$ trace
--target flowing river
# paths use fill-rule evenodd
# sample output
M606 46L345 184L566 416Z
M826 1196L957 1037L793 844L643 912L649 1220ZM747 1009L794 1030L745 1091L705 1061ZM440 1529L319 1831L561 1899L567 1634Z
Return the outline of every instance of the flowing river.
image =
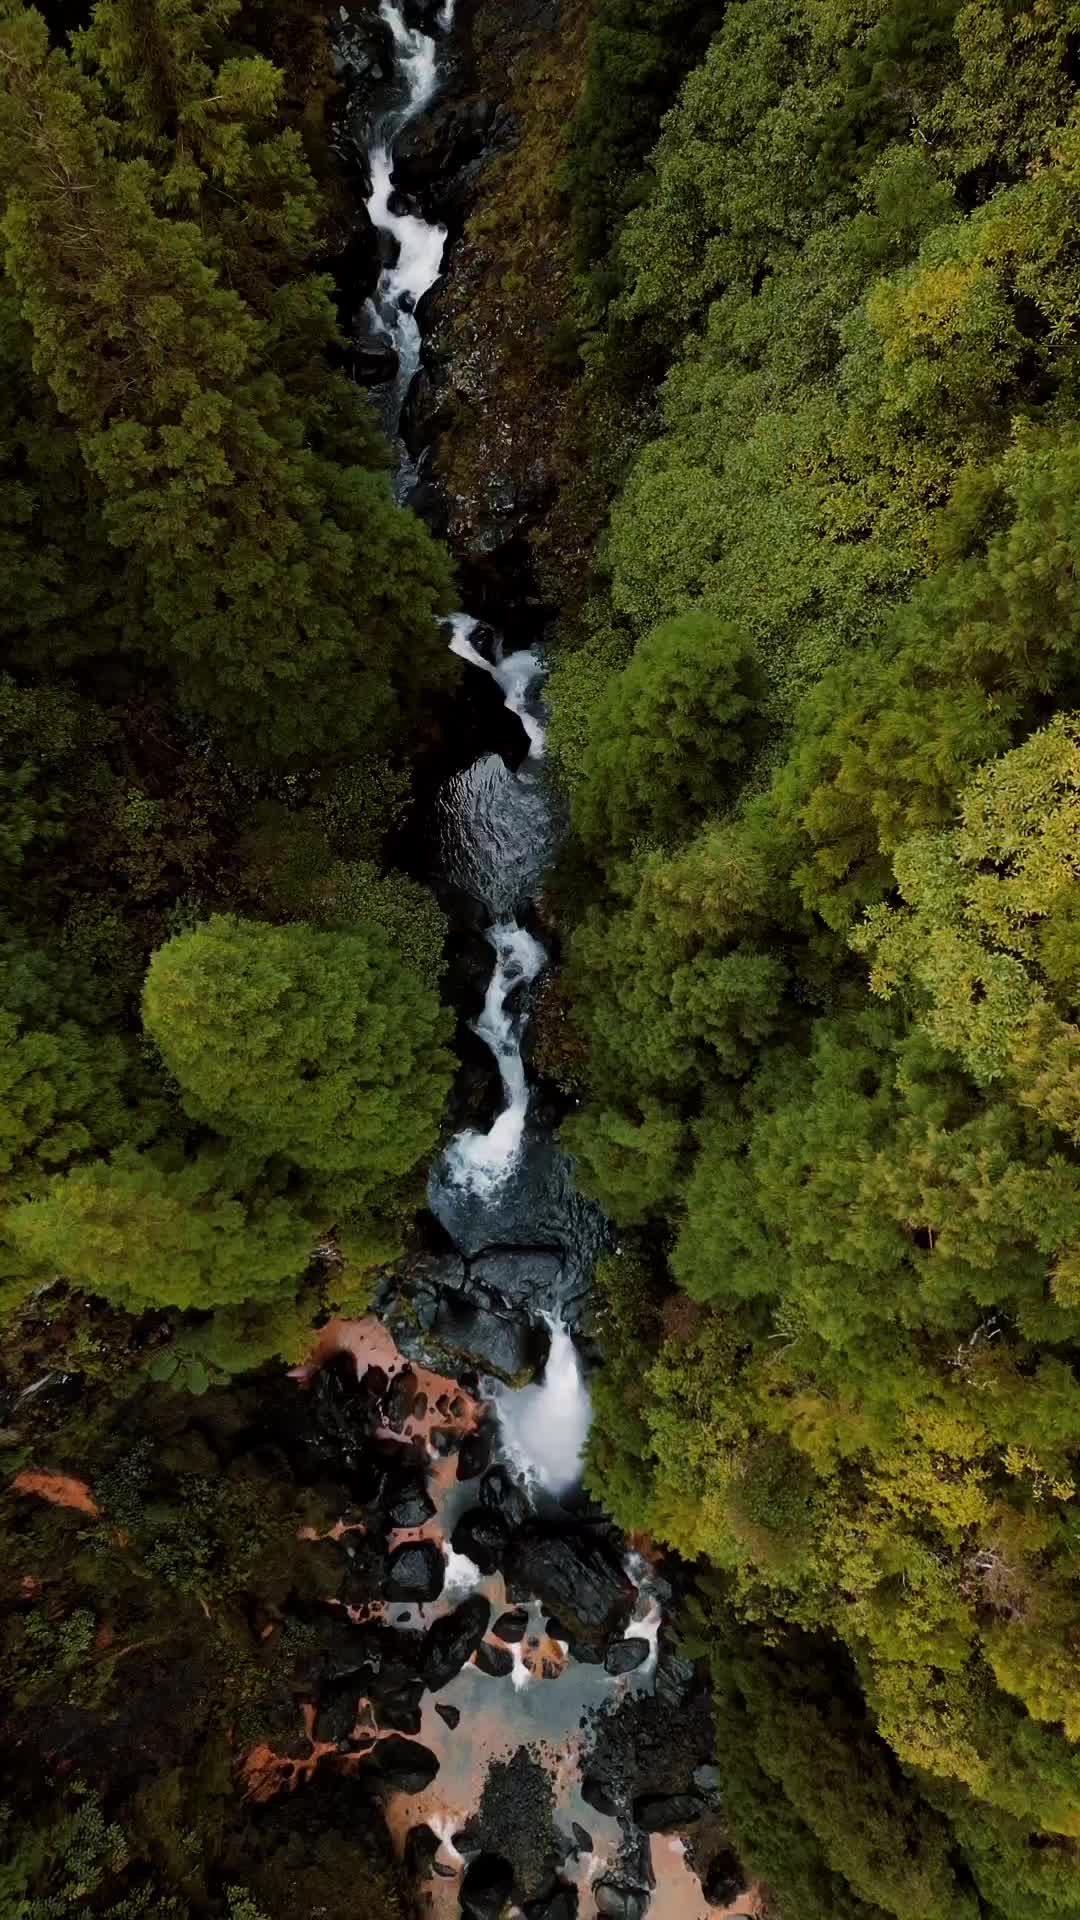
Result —
M606 1224L575 1192L572 1169L530 1107L530 1081L523 1052L531 994L549 959L537 928L535 901L557 840L558 809L544 764L543 656L460 611L447 621L447 644L473 674L493 680L522 733L516 765L492 750L451 776L439 794L431 827L445 893L463 903L462 924L480 927L492 960L487 989L471 1027L498 1067L499 1101L487 1127L467 1126L451 1139L430 1174L429 1208L456 1252L442 1261L494 1278L496 1298L526 1321L545 1351L538 1375L524 1387L466 1370L490 1438L478 1509L474 1473L435 1451L429 1416L396 1428L429 1448L429 1515L391 1535L392 1549L442 1552L441 1594L376 1610L398 1632L424 1631L428 1660L440 1632L474 1647L438 1687L430 1682L411 1728L435 1777L403 1783L386 1802L390 1828L420 1880L425 1910L436 1916L528 1914L528 1920L569 1920L601 1913L615 1920L685 1920L756 1911L754 1904L710 1903L692 1866L695 1844L668 1819L646 1817L632 1787L590 1784L598 1744L619 1748L613 1729L620 1713L658 1743L675 1741L691 1683L663 1623L670 1590L656 1570L619 1538L579 1491L590 1413L588 1388L575 1333ZM454 0L422 31L381 0L396 67L386 100L368 128L369 216L382 239L383 268L366 314L369 331L394 349L398 371L371 396L398 451L397 497L407 499L417 473L398 437L402 409L424 348L417 308L443 269L447 230L410 209L394 188L394 142L437 96ZM387 1379L405 1365L383 1325L353 1322L338 1344L351 1351L360 1379L371 1364ZM475 1401L453 1382L414 1368L409 1377L428 1389L415 1402L457 1408L466 1427ZM581 1603L577 1627L558 1619L550 1597L563 1580L569 1617ZM701 1817L717 1804L712 1781L699 1780ZM485 1510L503 1547L486 1559ZM590 1611L573 1582L588 1590L599 1633L580 1628ZM522 1575L533 1553L545 1603ZM377 1715L369 1741L388 1738Z

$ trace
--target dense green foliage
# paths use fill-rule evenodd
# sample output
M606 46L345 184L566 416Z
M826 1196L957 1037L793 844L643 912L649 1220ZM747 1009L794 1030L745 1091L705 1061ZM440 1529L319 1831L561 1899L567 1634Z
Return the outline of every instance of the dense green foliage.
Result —
M328 1311L366 1305L376 1271L399 1256L438 1136L451 1072L440 992L445 925L430 891L386 864L447 660L435 616L454 602L450 563L422 524L393 502L388 453L365 395L341 372L331 236L347 225L347 190L329 169L323 118L333 84L325 22L284 0L99 0L83 28L15 0L0 0L0 1179L0 1310L4 1331L0 1577L0 1911L11 1920L284 1920L299 1910L401 1920L405 1897L383 1825L359 1781L259 1807L247 1799L246 1755L308 1753L301 1704L315 1695L312 1647L339 1619L347 1556L326 1534L351 1496L301 1438L306 1416L282 1363L304 1360Z
M92 1462L84 1510L7 1483L0 1499L0 1685L5 1739L3 1813L0 1817L0 1909L8 1920L142 1920L291 1920L301 1889L332 1920L400 1920L408 1910L386 1833L361 1781L332 1780L260 1806L246 1796L238 1769L254 1751L305 1755L301 1701L311 1697L320 1637L330 1632L350 1567L342 1545L323 1536L349 1495L319 1462L317 1487L305 1467L305 1403L293 1383L212 1390L195 1399L147 1384L123 1350L123 1322L104 1320L76 1353L83 1374L77 1396L47 1388L19 1409L19 1432L4 1432L6 1479L28 1456L73 1470ZM23 1337L56 1348L59 1316L28 1321Z
M102 0L88 26L51 46L45 18L13 0L0 16L0 416L0 500L5 658L0 694L2 1064L0 1130L3 1230L0 1299L9 1307L58 1276L125 1308L245 1309L248 1357L294 1351L326 1295L312 1255L346 1253L355 1279L394 1254L439 1123L450 1070L438 997L443 925L429 893L381 863L385 838L407 805L421 699L445 670L435 613L451 599L449 565L420 522L393 504L384 447L364 395L337 370L333 280L319 268L325 207L291 100L302 85L329 86L326 41L285 7ZM209 1347L244 1365L240 1321Z
M587 1181L628 1236L600 1278L609 1372L598 1393L590 1481L619 1517L711 1567L699 1644L714 1659L729 1811L743 1848L792 1918L1080 1916L1080 1697L1074 1677L1080 1322L1080 433L1077 429L1080 143L1069 7L926 6L899 0L820 10L787 0L735 0L660 131L649 183L613 237L614 303L599 326L592 285L581 292L587 392L618 393L624 364L665 367L657 431L639 446L612 506L592 607L553 677L553 745L570 790L578 844L564 866L564 897L574 918L563 996L586 1043L583 1107L563 1129ZM741 703L731 707L730 654L709 657L704 636L739 636ZM663 663L664 638L691 626L703 643ZM576 138L604 145L584 110Z

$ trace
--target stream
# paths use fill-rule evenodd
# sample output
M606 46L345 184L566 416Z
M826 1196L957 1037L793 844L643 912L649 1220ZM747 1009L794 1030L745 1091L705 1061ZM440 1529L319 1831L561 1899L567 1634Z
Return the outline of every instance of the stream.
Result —
M494 749L449 775L436 797L430 827L444 900L490 952L490 978L471 1028L497 1067L498 1098L488 1124L462 1127L431 1168L427 1205L445 1240L378 1296L370 1320L334 1323L302 1377L317 1386L321 1367L346 1361L371 1407L395 1492L381 1495L387 1570L376 1598L348 1610L371 1646L354 1724L347 1703L336 1748L316 1731L317 1748L383 1770L383 1805L393 1837L421 1887L421 1910L439 1917L643 1920L698 1920L758 1911L753 1896L737 1894L723 1832L706 1693L664 1622L673 1594L661 1571L620 1537L579 1486L591 1404L578 1333L596 1255L611 1239L599 1212L576 1193L571 1166L534 1110L524 1049L531 995L548 962L535 903L557 843L559 810L545 764L543 651L460 611L446 621L447 645L472 675L492 680L521 733L516 765ZM424 352L418 307L443 270L447 229L416 212L394 187L394 142L436 99L454 25L452 0L421 29L388 0L379 9L395 64L367 126L368 212L380 238L382 266L364 324L396 354L396 373L370 394L398 456L396 494L406 500L417 470L398 436L402 409ZM399 1464L422 1460L422 1482L403 1497ZM388 1682L396 1660L408 1677L418 1665L425 1688ZM340 1525L365 1537L374 1531L369 1517Z

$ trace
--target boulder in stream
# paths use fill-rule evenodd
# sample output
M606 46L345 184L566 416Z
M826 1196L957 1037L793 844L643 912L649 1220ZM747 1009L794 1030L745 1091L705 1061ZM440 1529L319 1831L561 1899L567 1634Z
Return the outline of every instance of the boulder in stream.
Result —
M457 1480L462 1481L478 1478L489 1466L495 1443L497 1430L494 1421L484 1419L475 1430L465 1435L459 1448L457 1462Z
M453 1532L451 1543L454 1551L469 1558L485 1577L494 1573L502 1564L507 1552L509 1536L506 1524L499 1515L482 1507L476 1507L468 1511L458 1522Z
M456 1363L464 1360L516 1388L526 1384L542 1371L550 1345L550 1335L546 1327L537 1326L520 1313L502 1312L490 1306L474 1304L466 1295L447 1292L441 1296L431 1333Z
M534 1595L568 1627L571 1637L588 1640L603 1636L605 1641L628 1625L636 1590L612 1550L601 1540L582 1535L553 1534L529 1527L513 1541L508 1567L508 1592L511 1599L529 1599Z
M479 1646L487 1629L491 1611L488 1601L479 1595L471 1595L449 1614L432 1623L425 1636L421 1658L424 1679L430 1690L436 1691L448 1683L464 1666Z
M608 1674L615 1676L623 1675L635 1670L647 1662L651 1649L650 1640L637 1636L629 1636L612 1642L607 1649L604 1659L604 1666Z
M696 1795L689 1793L675 1793L666 1795L650 1795L634 1800L634 1817L637 1824L647 1833L666 1833L679 1831L699 1820L705 1811L703 1803Z
M479 1671L490 1678L507 1678L513 1670L513 1658L508 1649L485 1641L476 1650L474 1663Z
M559 1252L537 1248L506 1248L487 1251L470 1263L470 1281L494 1290L508 1300L531 1303L537 1308L554 1301L563 1270L563 1259Z
M314 1737L319 1742L329 1742L343 1749L347 1747L358 1717L358 1692L356 1683L346 1683L329 1689L319 1701L314 1720Z
M500 1516L511 1533L517 1532L526 1525L531 1516L531 1508L529 1498L524 1488L503 1464L496 1464L484 1475L479 1495L481 1505Z
M527 1611L523 1608L515 1608L500 1614L493 1624L492 1633L507 1645L516 1644L523 1640L528 1629L529 1620Z
M483 1852L469 1864L462 1883L460 1899L462 1913L470 1920L500 1920L514 1893L514 1875L511 1865L500 1856Z
M436 1513L436 1507L427 1490L425 1476L421 1471L403 1478L395 1489L387 1508L387 1519L392 1528L409 1528L420 1527Z
M606 1920L644 1920L650 1904L650 1895L645 1889L627 1886L606 1878L596 1883L594 1893L596 1912Z
M440 1770L437 1756L419 1742L395 1734L379 1741L362 1764L359 1776L368 1780L375 1786L394 1793L416 1794L425 1791Z
M427 1602L437 1599L442 1592L445 1575L444 1557L437 1543L427 1540L401 1544L389 1557L383 1596L390 1601Z

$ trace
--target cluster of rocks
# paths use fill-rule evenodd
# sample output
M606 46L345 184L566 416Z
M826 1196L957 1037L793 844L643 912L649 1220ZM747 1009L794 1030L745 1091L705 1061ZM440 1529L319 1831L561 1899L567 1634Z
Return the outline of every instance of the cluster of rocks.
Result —
M402 1352L423 1365L441 1369L470 1367L514 1387L526 1384L542 1371L550 1346L550 1331L542 1315L558 1301L564 1268L563 1254L555 1248L505 1247L486 1250L470 1260L455 1252L418 1254L402 1274L389 1281L376 1298L376 1307Z
M470 1660L491 1678L508 1678L523 1642L535 1646L537 1603L547 1640L565 1647L569 1658L616 1677L642 1667L654 1652L650 1637L633 1629L637 1590L624 1565L625 1546L614 1527L597 1517L538 1506L504 1462L491 1460L491 1429L460 1422L472 1398L448 1385L433 1409L409 1366L391 1378L374 1366L358 1378L350 1356L340 1355L319 1372L305 1396L293 1443L311 1473L332 1456L353 1496L336 1539L312 1543L344 1564L337 1606L325 1609L294 1685L314 1705L313 1739L348 1756L356 1787L375 1797L424 1794L439 1773L439 1757L420 1739L423 1697L445 1690ZM661 1641L654 1691L631 1690L593 1718L581 1787L585 1803L620 1826L622 1849L593 1889L597 1911L613 1920L643 1920L653 1894L648 1836L657 1833L690 1835L710 1900L744 1884L719 1816L708 1696L693 1667ZM577 1897L570 1879L572 1855L592 1852L593 1836L576 1826L569 1836L555 1820L550 1776L537 1756L523 1747L509 1760L492 1763L478 1809L452 1838L466 1865L460 1888L463 1913L475 1920L494 1920L511 1898L529 1920L575 1920ZM394 1539L399 1530L422 1530L437 1519L426 1450L388 1430L434 1413L445 1422L436 1452L455 1456L455 1484L469 1490L449 1543L485 1576L502 1573L507 1603L500 1611L478 1590L424 1622L411 1609L444 1600L447 1557L440 1538ZM438 1871L439 1836L422 1824L410 1833L406 1864L421 1878ZM451 1734L460 1722L460 1707L438 1700L435 1709ZM411 1612L395 1620L391 1609L403 1603Z

